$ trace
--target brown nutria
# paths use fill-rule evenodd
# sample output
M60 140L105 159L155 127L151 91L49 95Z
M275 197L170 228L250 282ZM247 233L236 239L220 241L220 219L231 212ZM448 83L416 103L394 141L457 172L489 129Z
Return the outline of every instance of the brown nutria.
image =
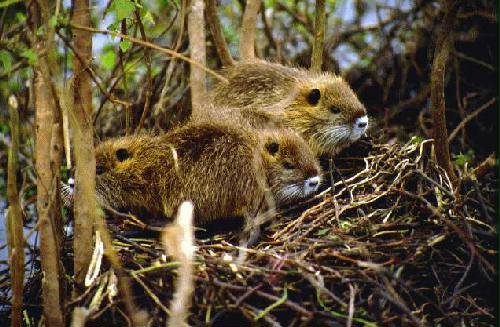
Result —
M113 139L99 144L96 148L96 189L98 200L102 205L134 212L144 210L154 216L171 217L182 201L191 200L195 207L195 223L202 224L227 217L241 216L245 219L245 229L252 242L257 238L259 223L255 223L257 217L272 209L265 199L268 194L277 205L286 204L307 197L317 190L320 180L319 164L307 145L296 133L290 130L262 130L258 134L248 129L232 127L226 124L205 122L201 123L191 123L173 130L161 136L132 136Z
M347 83L341 77L327 72L315 73L302 69L287 67L280 64L267 62L262 60L254 60L239 63L222 71L229 83L218 82L207 96L213 104L193 113L193 120L198 120L212 110L217 110L221 107L233 108L233 111L241 111L244 118L250 120L254 127L267 127L267 121L274 125L278 122L299 132L308 143L316 154L334 155L360 138L368 128L368 119L365 108Z

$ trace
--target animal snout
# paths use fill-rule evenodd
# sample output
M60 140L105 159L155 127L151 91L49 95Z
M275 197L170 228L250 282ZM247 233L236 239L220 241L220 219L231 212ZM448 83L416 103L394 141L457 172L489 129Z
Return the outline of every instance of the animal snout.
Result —
M318 189L320 182L320 177L318 176L313 176L315 177L308 178L305 182L305 190L306 196L314 192Z
M319 177L315 176L317 177L315 177L308 179L308 183L307 181L309 187L314 188L318 186L319 184Z
M357 118L356 118L355 122L355 126L360 129L365 128L368 126L368 118L365 114L364 116Z

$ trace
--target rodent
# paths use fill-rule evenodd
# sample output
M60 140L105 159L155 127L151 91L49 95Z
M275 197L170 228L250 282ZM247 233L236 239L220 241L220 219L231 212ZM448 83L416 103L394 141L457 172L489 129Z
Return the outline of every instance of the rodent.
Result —
M124 209L136 212L145 209L149 214L159 217L172 217L178 206L183 200L191 200L195 207L195 223L199 225L229 217L244 216L246 238L254 242L257 237L260 223L256 223L256 217L271 209L272 205L264 200L269 193L278 206L308 197L317 190L322 177L318 161L302 138L290 130L262 130L258 134L249 129L212 122L189 123L160 136L127 136L106 141L96 146L96 191L99 204L119 210Z
M252 125L257 128L280 125L291 128L299 132L317 155L334 155L360 138L366 131L368 127L368 119L366 109L345 80L341 77L327 72L314 73L303 69L288 67L277 63L273 63L262 60L253 60L238 63L223 70L223 75L228 79L228 83L217 82L207 96L207 102L212 104L192 113L192 121L198 121L208 115L218 115L217 110L223 107L238 113ZM230 115L225 114L224 118L231 120Z

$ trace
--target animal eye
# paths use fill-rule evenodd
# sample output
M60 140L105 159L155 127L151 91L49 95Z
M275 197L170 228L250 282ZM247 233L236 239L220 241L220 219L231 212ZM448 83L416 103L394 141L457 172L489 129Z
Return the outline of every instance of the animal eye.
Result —
M123 149L118 149L115 154L116 154L117 159L121 162L129 158L129 154L127 150L122 148Z
M316 105L318 104L321 97L321 93L319 89L312 89L308 95L307 98L308 103L312 105Z
M100 175L100 174L104 173L105 170L103 166L99 165L97 165L96 168L96 175Z
M335 114L340 113L340 109L338 107L332 106L331 108L330 106L330 111Z
M295 169L295 165L292 163L288 161L286 161L283 163L283 167L288 170L290 170Z
M270 142L272 143L268 143L266 146L267 151L272 155L273 155L279 151L279 144L276 142Z

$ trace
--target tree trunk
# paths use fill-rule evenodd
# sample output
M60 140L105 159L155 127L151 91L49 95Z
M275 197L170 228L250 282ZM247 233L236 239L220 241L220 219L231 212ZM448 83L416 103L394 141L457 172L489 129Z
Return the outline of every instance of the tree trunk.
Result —
M312 52L311 65L311 71L317 72L321 71L322 62L323 58L324 42L325 30L325 20L326 16L325 11L325 0L316 0L316 9L315 26L313 46Z
M217 14L216 0L206 0L206 12L207 20L216 49L223 66L231 66L234 64L233 59L230 52L223 34L222 30L220 26L220 21Z
M436 43L436 48L432 65L431 78L431 99L432 105L431 110L433 122L433 133L437 163L446 171L453 184L456 180L456 176L451 163L449 149L447 128L446 124L445 107L444 82L446 65L449 57L450 49L453 45L453 23L459 6L452 0L446 2L445 14L441 30L438 35Z
M59 122L58 103L57 94L52 79L50 60L53 48L53 28L49 25L48 4L46 0L30 3L28 10L31 31L28 36L32 47L37 55L37 61L34 67L34 75L33 79L36 128L36 138L35 167L37 175L37 200L38 228L40 235L40 249L41 267L43 275L42 284L42 297L44 317L48 326L64 326L64 316L62 312L62 290L60 282L62 278L62 269L60 259L60 245L62 241L62 228L60 212L58 204L59 193L58 192L61 146L60 133L62 127ZM40 26L44 27L45 34L39 36L38 32Z
M240 60L250 60L255 58L255 44L256 26L257 16L260 9L261 4L261 0L247 0L242 22L240 33L240 45L239 49L240 53Z
M11 145L9 149L8 156L7 189L7 193L9 205L8 212L8 227L7 234L9 239L8 243L9 247L9 263L12 285L12 304L11 327L22 326L23 295L24 269L24 248L23 225L23 218L17 185L18 158L19 148L19 120L17 100L13 95L9 100L9 106Z
M192 3L188 17L188 30L191 55L191 59L205 66L206 66L206 51L205 40L206 40L204 24L204 4L203 0L192 0ZM202 106L206 88L205 89L206 72L192 64L190 67L190 84L191 88L192 110L193 112Z
M73 82L73 109L70 113L71 117L75 159L75 185L74 218L75 222L74 235L74 264L75 278L78 285L82 288L91 258L93 226L96 220L95 175L95 155L93 143L93 134L91 75L87 70L87 65L92 61L92 33L82 30L74 30L74 50L79 54L83 61L73 60L74 71ZM73 0L73 23L84 26L90 26L91 22L88 0Z

